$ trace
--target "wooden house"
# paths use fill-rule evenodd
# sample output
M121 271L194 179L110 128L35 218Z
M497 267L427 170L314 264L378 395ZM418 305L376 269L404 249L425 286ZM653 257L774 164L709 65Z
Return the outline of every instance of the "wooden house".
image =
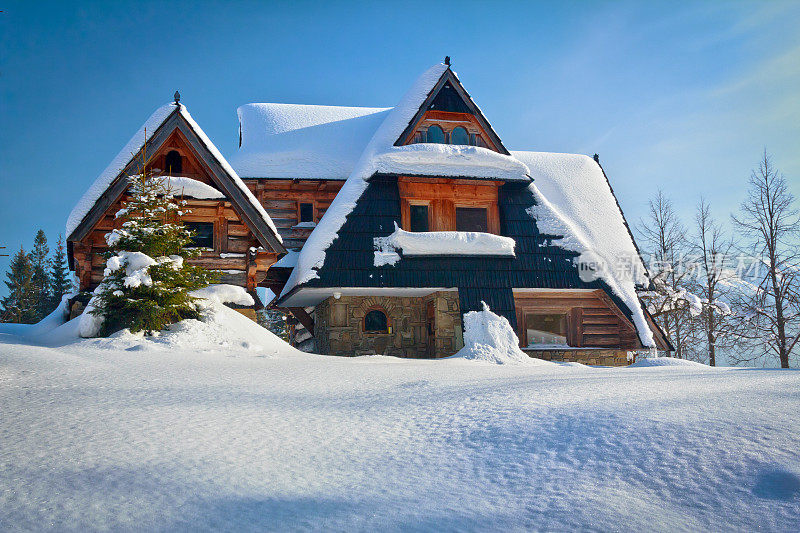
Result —
M156 110L85 194L70 215L67 225L68 266L75 272L81 290L92 290L102 281L107 247L104 236L112 229L121 227L122 220L115 216L126 199L131 176L139 175L144 167L162 175L175 195L186 201L187 212L181 220L195 231L195 245L201 249L201 255L192 263L220 272L221 282L243 286L257 299L256 287L265 281L269 269L286 251L281 238L265 210L189 114L185 106L175 101Z
M292 342L304 350L337 355L377 353L407 357L446 357L463 346L462 315L486 304L515 327L522 348L534 357L599 364L626 365L633 350L671 348L636 295L650 283L632 236L598 158L575 155L509 151L446 61L425 71L393 108L371 108L278 104L248 104L239 108L239 149L228 165L180 105L161 118L150 140L153 164L168 173L173 150L181 156L181 174L218 190L225 198L193 199L205 223L213 222L213 243L201 264L231 272L229 281L249 288L266 287L279 296L271 303L292 315ZM98 282L101 264L95 258L103 243L101 235L115 224L113 216L125 188L103 175L79 206L83 216L71 216L70 259L85 289ZM106 175L135 172L136 158L113 162Z

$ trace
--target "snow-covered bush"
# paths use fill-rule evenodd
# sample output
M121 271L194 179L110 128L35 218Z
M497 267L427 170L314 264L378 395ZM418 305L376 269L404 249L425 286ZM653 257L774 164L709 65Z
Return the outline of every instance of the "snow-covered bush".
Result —
M184 201L177 201L164 181L145 174L131 178L130 198L116 216L124 220L122 227L105 235L109 247L104 279L95 291L81 323L81 335L87 337L99 335L105 336L125 328L133 332L142 331L148 334L162 329L169 324L188 318L198 318L199 314L190 291L207 286L214 281L214 275L200 267L189 265L185 260L198 255L199 251L188 248L193 234L183 226L178 217L186 213Z

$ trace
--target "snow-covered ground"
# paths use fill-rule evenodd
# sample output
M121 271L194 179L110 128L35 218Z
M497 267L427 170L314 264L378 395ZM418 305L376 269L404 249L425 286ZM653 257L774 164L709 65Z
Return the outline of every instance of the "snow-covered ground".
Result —
M203 324L188 322L151 341L127 334L108 339L76 339L73 324L31 338L0 332L0 530L377 530L669 530L796 530L800 521L800 371L715 369L693 364L673 365L644 361L630 368L594 368L544 363L499 365L462 358L433 361L381 357L337 358L303 354L281 345L273 336L228 309L216 309L224 319Z

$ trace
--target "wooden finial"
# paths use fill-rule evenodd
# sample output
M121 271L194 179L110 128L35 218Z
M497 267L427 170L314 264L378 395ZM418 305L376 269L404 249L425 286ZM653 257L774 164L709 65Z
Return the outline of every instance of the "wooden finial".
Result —
M448 66L450 65L450 56L446 56L444 60L444 64Z
M179 104L180 99L180 95L179 91L176 90L174 94L174 102L175 104Z

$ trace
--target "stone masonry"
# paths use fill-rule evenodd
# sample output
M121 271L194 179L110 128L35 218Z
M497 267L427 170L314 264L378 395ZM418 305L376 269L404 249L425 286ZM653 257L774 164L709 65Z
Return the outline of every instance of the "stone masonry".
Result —
M565 362L576 362L588 365L619 366L626 366L632 362L628 360L628 350L608 349L581 349L559 350L534 350L524 349L523 351L531 357L552 361Z
M415 358L444 357L455 354L463 345L463 339L458 292L436 292L424 297L364 296L342 296L338 299L331 297L316 306L314 311L316 348L319 353L346 356L376 354ZM387 314L390 329L389 333L368 333L363 330L364 315L372 309L380 309ZM432 302L435 327L433 336L429 336L427 328L428 305Z

